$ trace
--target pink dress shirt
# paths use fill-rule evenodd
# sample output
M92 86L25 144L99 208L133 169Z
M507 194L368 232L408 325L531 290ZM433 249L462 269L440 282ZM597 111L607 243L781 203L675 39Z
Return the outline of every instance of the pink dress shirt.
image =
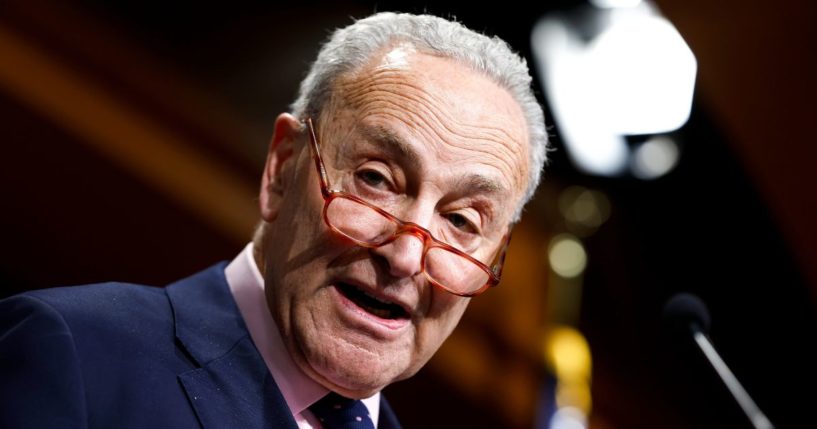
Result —
M227 282L255 345L263 358L272 376L279 388L300 429L312 429L321 428L320 423L307 408L328 393L327 389L304 374L293 362L284 345L277 327L266 303L264 288L264 280L253 257L253 245L251 242L225 269ZM378 422L380 392L363 400L376 427Z

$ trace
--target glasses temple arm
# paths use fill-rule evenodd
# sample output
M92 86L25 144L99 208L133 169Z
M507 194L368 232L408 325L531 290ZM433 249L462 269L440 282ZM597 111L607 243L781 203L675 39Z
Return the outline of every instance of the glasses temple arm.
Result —
M319 145L311 117L305 120L308 132L309 133L311 149L314 162L318 171L321 184L321 191L325 199L330 196L330 186L328 176L324 165L320 156Z
M511 241L511 230L505 235L504 243L498 255L497 259L494 264L490 267L492 271L497 278L501 278L501 275L503 270L506 253Z

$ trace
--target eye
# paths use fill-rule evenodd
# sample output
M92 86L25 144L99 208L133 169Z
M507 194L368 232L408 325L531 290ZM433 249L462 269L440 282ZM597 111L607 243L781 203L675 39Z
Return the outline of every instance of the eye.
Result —
M474 223L470 221L467 217L459 213L450 213L445 216L446 218L452 226L461 231L474 234L478 234L479 230Z
M367 185L375 188L380 187L387 184L387 180L385 176L381 173L375 170L368 169L370 170L363 170L356 173L357 177Z

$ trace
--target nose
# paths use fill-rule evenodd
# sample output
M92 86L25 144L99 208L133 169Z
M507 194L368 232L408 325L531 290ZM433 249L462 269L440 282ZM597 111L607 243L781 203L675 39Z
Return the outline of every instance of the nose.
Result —
M410 278L422 272L422 257L424 245L423 238L410 232L407 232L397 237L395 240L387 244L371 250L374 254L378 256L383 260L390 275L396 278Z

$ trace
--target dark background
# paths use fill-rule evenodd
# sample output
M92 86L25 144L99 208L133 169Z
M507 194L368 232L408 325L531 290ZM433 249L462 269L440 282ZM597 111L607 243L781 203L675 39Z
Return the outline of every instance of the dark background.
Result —
M593 357L591 428L696 428L751 427L691 342L668 336L659 322L663 302L680 290L700 295L712 311L711 339L756 401L778 427L809 426L815 381L815 288L817 284L817 207L813 119L815 115L815 7L805 0L771 4L663 0L656 3L684 36L699 61L696 98L690 122L675 134L681 144L681 162L668 175L653 181L585 176L572 167L554 126L552 160L539 193L516 232L503 286L477 299L453 337L420 375L385 391L407 427L427 427L432 414L449 427L532 427L538 402L554 399L541 394L548 372L540 351L560 303L548 301L554 281L541 254L549 239L567 228L553 206L561 191L574 184L603 192L611 203L611 218L594 234L584 239L590 262L582 281L580 315L573 322L587 338ZM31 289L116 279L162 285L236 254L249 239L255 220L254 195L274 117L292 101L299 81L329 30L376 10L424 11L457 18L471 28L500 36L530 59L530 27L546 13L576 6L576 0L527 5L512 1L489 7L464 6L453 2L302 2L286 5L263 2L199 3L5 1L0 6L0 117L2 125L0 296Z

